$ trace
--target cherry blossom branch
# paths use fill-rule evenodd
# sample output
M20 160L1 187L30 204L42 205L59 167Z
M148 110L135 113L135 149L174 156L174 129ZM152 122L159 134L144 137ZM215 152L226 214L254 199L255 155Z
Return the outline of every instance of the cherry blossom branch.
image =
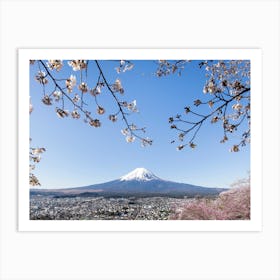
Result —
M178 122L182 122L187 124L191 124L192 126L186 130L179 128L175 125L171 125L171 128L180 131L179 137L182 141L184 136L191 132L191 131L195 130L195 131L189 142L190 147L195 148L196 146L193 142L193 141L196 137L203 123L212 116L216 114L216 113L220 113L224 112L224 118L225 120L226 110L227 108L230 103L235 100L240 96L249 91L250 91L250 88L245 88L244 90L229 99L224 99L224 103L207 115L203 115L193 112L188 106L186 110L188 112L186 113L191 113L197 116L201 117L201 119L200 120L196 122L192 122L181 119L181 117L176 119L172 118L173 117L169 118L169 123ZM234 125L234 129L238 129L237 128L244 120L246 115L248 118L248 114L243 116L239 123ZM180 150L184 148L187 144L187 143L178 146L177 149ZM224 124L224 133L225 135L224 140L226 136L226 127ZM216 122L219 120L217 119L212 119L212 123ZM238 146L237 144L237 148L241 143L245 143L242 140ZM202 103L202 102L198 105L202 104L206 104L209 102Z
M80 118L80 114L76 110L80 110L86 117L85 121L89 120L90 126L99 127L102 125L98 119L94 119L90 116L91 112L85 110L83 105L87 105L84 101L84 93L88 92L92 95L97 106L97 113L101 115L105 113L105 109L100 106L96 96L101 93L101 87L106 86L118 108L117 114L109 115L109 120L116 122L118 113L122 115L122 120L124 121L126 128L121 131L126 137L126 142L133 142L136 138L141 140L142 144L144 146L153 144L151 139L142 137L135 132L140 131L145 133L145 128L138 128L133 124L129 124L127 117L128 113L123 110L126 109L136 112L136 101L129 103L125 101L123 102L118 99L116 92L120 92L122 94L124 91L119 80L117 79L114 84L109 84L99 63L97 60L94 61L99 72L98 79L95 88L89 90L83 76L83 70L85 70L86 78L88 69L89 62L82 60L72 60L67 63L72 67L74 71L80 71L80 84L78 88L81 92L81 97L78 96L81 103L77 104L78 99L76 97L73 99L68 95L66 91L71 92L76 83L75 75L67 79L56 79L52 74L50 70L56 69L58 72L62 67L62 61L58 60L49 60L46 66L43 60L39 60L38 63L40 71L36 78L42 85L45 90L45 85L48 81L46 77L50 77L55 87L55 91L49 95L44 95L43 102L47 105L52 105L52 100L50 97L55 95L56 88L60 91L62 97L55 96L57 101L61 98L62 105L62 109L56 108L57 113L59 117L66 117L70 113L64 108L65 103L64 99L67 99L74 106L74 110L71 114L73 118ZM120 63L119 71L125 72L132 69L134 65L130 62L122 61ZM67 87L62 87L59 83L59 81L65 81ZM41 66L44 68L45 74L41 70Z
M211 110L211 112L207 114L202 114L199 112L192 110L190 106L185 107L185 112L190 118L186 120L179 115L169 118L170 128L178 131L179 133L178 137L180 142L184 141L186 135L190 135L189 146L194 149L197 145L192 142L197 136L199 131L207 119L211 118L211 123L216 123L221 120L224 133L224 138L219 142L223 143L228 140L227 133L236 131L247 118L248 122L248 126L250 126L250 61L246 60L236 60L221 61L204 61L199 63L199 69L205 68L207 80L203 89L203 93L213 96L209 99L205 101L198 99L194 100L194 105L197 107L208 104ZM250 142L250 128L241 135L242 138L239 144L234 145L230 150L235 152L239 151L239 147L245 145ZM172 65L177 65L173 62L161 61L160 63L161 69L166 69L165 75L171 74L170 67ZM184 148L187 144L185 143L178 146L177 149L180 150ZM228 114L229 104L233 104L231 114ZM176 125L180 123L188 128L183 128ZM248 101L247 105L245 104L246 100ZM198 121L194 120L199 117ZM171 143L175 143L174 139Z
M145 132L145 128L136 129L138 128L131 129L132 125L128 123L128 121L126 117L126 114L123 109L123 103L119 101L115 93L112 89L108 82L98 61L96 59L95 62L102 78L107 88L113 97L119 109L118 113L121 113L123 121L125 122L127 131L129 131L129 134L132 136L141 140L143 144L145 143L150 145L152 144L152 140L145 138L142 137L136 134L135 131L141 131Z
M68 95L64 90L57 82L57 81L52 75L48 69L48 68L41 59L40 61L39 59L40 64L41 63L48 75L52 80L56 87L57 88L61 91L62 95L66 97L70 102L88 117L91 118L88 115L88 111L86 111L80 106L75 103Z

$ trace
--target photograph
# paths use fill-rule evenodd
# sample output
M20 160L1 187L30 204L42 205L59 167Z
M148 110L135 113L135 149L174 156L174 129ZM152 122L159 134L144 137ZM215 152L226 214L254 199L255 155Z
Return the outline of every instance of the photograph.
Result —
M198 59L134 59L118 57L114 59L37 59L31 55L29 61L29 220L225 220L251 220L251 164L250 160L251 124L251 59L209 59L202 57Z
M1 106L0 245L0 280L246 280L279 280L280 193L279 182L280 148L279 101L279 34L280 0L215 1L211 0L115 1L62 0L54 1L0 0L1 20L0 30L1 42Z

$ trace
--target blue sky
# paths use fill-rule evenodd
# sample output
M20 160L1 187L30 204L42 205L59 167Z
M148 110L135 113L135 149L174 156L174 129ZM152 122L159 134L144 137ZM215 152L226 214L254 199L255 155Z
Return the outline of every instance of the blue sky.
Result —
M195 99L204 97L202 91L205 81L205 72L198 67L198 60L187 64L180 77L176 74L160 78L154 75L157 65L155 61L133 61L135 67L130 71L118 74L114 68L119 65L116 61L99 61L108 82L112 83L119 77L125 90L124 96L117 93L121 100L131 101L136 99L139 112L128 116L129 120L140 127L146 126L147 130L146 135L153 140L153 145L143 148L138 141L127 143L120 130L126 126L120 119L115 124L108 120L108 115L116 111L116 107L108 91L104 91L98 98L99 103L106 109L105 115L100 116L95 114L96 106L89 93L83 94L89 110L101 120L102 124L100 128L91 127L81 119L77 120L70 117L61 119L57 117L55 110L56 104L49 106L44 105L41 101L43 94L42 86L34 78L38 68L36 64L30 67L30 94L34 110L30 116L30 135L33 147L45 147L47 151L42 156L41 162L37 164L34 173L39 178L43 188L75 187L104 182L116 179L138 167L145 167L163 179L211 187L227 187L237 179L246 177L250 167L250 146L242 148L240 152L234 153L228 152L232 144L239 143L239 137L233 135L230 141L224 144L218 143L223 136L223 131L220 124L211 124L207 122L201 129L195 142L198 146L194 149L186 148L181 151L176 150L178 144L170 144L171 140L176 139L177 133L169 127L168 118L179 113L184 115L184 107L192 104ZM63 78L69 77L71 73L77 75L77 85L79 80L79 71L75 72L63 61L64 66L60 72L53 71L54 76ZM89 65L87 81L90 87L94 86L98 77L98 72L93 62ZM51 93L54 87L50 81L46 88L46 93ZM73 106L66 102L65 108L71 110ZM205 112L211 110L206 106Z

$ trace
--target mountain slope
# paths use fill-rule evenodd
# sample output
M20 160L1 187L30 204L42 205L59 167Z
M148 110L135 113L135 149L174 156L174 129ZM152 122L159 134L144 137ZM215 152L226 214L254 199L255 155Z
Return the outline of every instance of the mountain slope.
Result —
M100 195L121 195L125 196L140 195L150 195L148 196L157 195L157 196L164 195L180 195L193 196L198 195L202 196L209 195L216 195L225 190L220 188L208 188L189 184L173 182L161 179L145 168L136 168L136 169L116 180L104 183L75 188L46 190L42 191L38 190L31 190L31 194L46 194L50 193L54 195L79 195L83 194Z

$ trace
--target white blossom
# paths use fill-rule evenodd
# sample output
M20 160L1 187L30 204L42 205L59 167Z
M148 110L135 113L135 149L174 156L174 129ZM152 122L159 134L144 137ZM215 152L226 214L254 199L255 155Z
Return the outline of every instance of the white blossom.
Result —
M130 143L135 141L135 137L134 137L130 135L126 137L126 141Z
M56 71L60 71L63 65L62 60L48 60L47 65L51 70L55 69Z
M193 150L196 146L197 145L192 142L190 142L189 145Z
M34 155L38 155L46 151L46 149L44 148L31 148L31 153Z
M141 140L141 145L142 147L146 147L148 145L152 145L152 143L153 141L147 137Z
M124 129L123 130L122 128L121 133L126 136L127 135L129 134L129 130L126 128Z
M77 94L76 93L73 99L72 99L74 103L76 103L80 101L80 96Z
M93 120L90 120L89 124L92 126L96 127L100 127L101 126L101 122L97 119Z
M90 90L90 94L94 96L99 95L101 92L101 87L102 86L98 85L96 87Z
M57 91L59 90L55 91L54 90L53 94L55 101L59 101L62 95L61 91Z
M68 110L60 109L61 108L56 108L56 112L58 117L63 118L68 116L69 114Z
M71 85L74 87L76 84L76 76L72 75L71 75L69 79L70 79Z
M68 65L75 71L82 70L80 69L84 69L87 67L87 63L86 60L72 60L68 62Z
M132 124L128 127L132 130L136 130L137 129L136 125Z
M76 84L76 77L73 75L71 75L65 82L68 92L71 93Z
M211 123L215 123L218 122L219 118L218 116L214 116L211 121Z
M239 146L237 145L233 145L233 146L230 150L230 152L238 152L239 150Z
M119 92L122 94L123 92L124 94L124 90L123 88L120 80L118 79L116 79L116 80L112 87L114 91Z
M35 165L31 165L30 163L29 168L29 172L30 172L35 169Z
M37 75L35 77L36 80L40 83L44 85L48 83L48 80L46 78L47 74L43 71L38 71Z
M183 149L184 147L184 145L179 145L176 149L179 151Z
M80 118L80 114L77 110L73 110L71 113L71 116L75 119L79 119Z
M79 88L80 91L81 89L82 93L86 93L88 90L87 84L84 82L83 82L79 85L78 89Z
M133 102L127 104L127 108L132 111L134 112L138 112L136 105L136 100L131 101Z
M32 186L36 186L41 185L38 179L34 174L30 173L29 178L29 184Z
M109 120L113 121L111 122L116 122L117 120L117 116L115 115L109 115Z
M242 109L243 105L239 103L235 104L232 106L232 110L233 109L238 111Z
M45 95L42 100L42 102L46 105L52 105L52 98L51 98L47 95Z
M28 100L30 100L29 107L29 113L31 114L33 110L33 106L31 102L31 98Z
M215 89L215 85L214 82L210 81L208 84L208 92L210 93L214 93L216 88Z
M129 64L125 65L125 66L123 70L123 72L129 71L133 69L134 65L132 64Z
M103 107L99 106L98 105L97 112L97 113L101 115L105 113L105 109Z

